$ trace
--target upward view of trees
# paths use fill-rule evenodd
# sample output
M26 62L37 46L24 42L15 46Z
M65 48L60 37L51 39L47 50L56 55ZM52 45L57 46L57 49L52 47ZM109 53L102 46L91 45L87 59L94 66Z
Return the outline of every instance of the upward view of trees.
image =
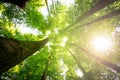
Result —
M120 0L76 0L71 4L67 5L59 0L0 0L0 79L3 80L120 80L120 60L119 56L120 56L119 52L120 44Z

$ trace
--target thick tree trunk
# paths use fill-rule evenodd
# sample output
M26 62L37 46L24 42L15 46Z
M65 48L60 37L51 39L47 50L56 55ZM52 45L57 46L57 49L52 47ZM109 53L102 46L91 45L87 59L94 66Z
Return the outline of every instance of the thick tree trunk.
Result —
M3 37L0 37L0 74L8 70L12 67L16 65L28 57L34 53L38 50L42 48L47 43L48 39L45 39L41 41L34 41L30 42L26 41L20 41L12 39L8 39Z

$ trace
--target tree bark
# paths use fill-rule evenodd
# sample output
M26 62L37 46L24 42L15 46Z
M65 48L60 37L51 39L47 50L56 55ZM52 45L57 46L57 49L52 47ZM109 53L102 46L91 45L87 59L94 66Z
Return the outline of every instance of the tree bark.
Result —
M51 54L48 58L47 65L46 63L45 69L41 78L41 80L46 80L46 75L50 62Z
M52 0L53 7L54 15L56 15L56 6L54 0Z
M84 73L85 80L94 80L92 79L91 78L87 73L83 67L80 63L80 62L76 56L70 51L68 52L71 54L75 61L78 65L79 69Z
M95 55L83 48L79 46L82 51L86 53L88 53L86 54L90 56L94 59L95 59L102 64L115 71L119 73L120 73L120 66L117 65L110 62L106 60L101 57Z
M97 18L98 19L93 20L90 22L84 24L75 28L76 29L80 28L80 27L89 25L102 20L116 16L120 14L120 9L116 10L115 10L107 14Z
M13 67L14 66L18 64L28 57L34 53L38 50L45 46L46 42L47 44L48 39L45 39L41 41L30 41L32 42L28 41L20 41L12 39L8 39L4 37L1 37L0 35L0 74L1 74L6 71Z
M45 0L46 6L47 6L47 10L50 17L50 12L48 2L49 1Z
M100 2L99 0L97 4L94 5L96 6L94 6L88 11L82 15L78 17L79 18L75 20L72 24L67 27L66 27L65 31L66 30L71 27L78 23L79 22L80 22L87 17L100 10L106 7L110 4L114 3L114 2L118 0L100 0Z
M115 2L116 1L118 0L101 0L87 12L85 13L76 20L76 22L78 22L93 14L94 13L95 13L100 10Z

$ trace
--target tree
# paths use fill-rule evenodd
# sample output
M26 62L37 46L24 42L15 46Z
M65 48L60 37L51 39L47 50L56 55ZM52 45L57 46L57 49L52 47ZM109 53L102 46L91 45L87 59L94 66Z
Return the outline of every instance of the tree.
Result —
M102 59L102 58L92 54L93 53L88 52L87 50L80 47L80 49L86 53L90 54L90 56L100 62L104 65L111 69L115 70L116 72L120 73L120 67L106 60Z
M120 14L120 9L116 10L115 10L107 14L100 17L96 19L91 21L92 22L89 22L77 27L76 29L80 28L78 27L89 25L96 22L109 18L116 16Z
M0 54L1 52L0 57L0 64L1 62L0 67L0 74L8 70L12 67L19 63L34 53L38 50L42 48L47 43L48 39L45 39L41 41L30 42L24 41L18 41L13 39L9 39L2 37L0 37Z
M57 1L50 0L52 4L49 7L49 1L45 0L44 1L40 0L31 0L27 5L25 11L18 9L18 8L11 5L6 6L2 4L0 6L1 9L0 12L2 16L0 16L0 27L1 25L0 35L3 36L0 40L0 53L2 53L0 57L1 65L5 66L2 62L6 63L9 62L9 70L2 74L1 78L3 79L7 78L7 79L32 80L36 80L40 79L42 80L46 79L53 80L60 80L64 79L68 80L73 79L77 80L81 79L84 80L88 79L95 80L108 80L119 79L119 66L118 65L120 60L116 57L119 52L118 51L116 47L112 46L112 49L108 51L109 55L109 56L104 55L101 56L95 53L98 53L93 51L90 44L89 43L92 37L97 34L110 35L116 29L112 26L115 26L119 24L119 5L120 1L114 0L98 0L100 1L92 0L75 0L75 3L69 6L63 4L57 0ZM24 34L19 31L19 27L22 27L30 27L34 32L34 29L38 31L37 35L29 34ZM46 16L40 12L44 5L46 5L46 10L48 6L48 10L49 14ZM52 37L52 39L48 41L47 41L46 37ZM111 70L114 70L118 72L118 73L115 73ZM70 28L66 32L65 28ZM69 24L72 27L68 27ZM76 45L70 45L72 44L78 44ZM44 48L42 49L38 49L41 48L44 47ZM75 28L79 28L80 29L75 29ZM12 54L7 54L7 53L11 53ZM6 54L7 55L2 55L2 54ZM18 53L17 55L14 53ZM24 61L21 63L19 62ZM46 43L45 47L44 46ZM29 53L31 54L26 54ZM112 53L114 54L109 54Z
M81 21L87 17L98 11L102 9L110 4L114 3L114 2L118 0L107 0L109 1L105 0L100 0L100 2L99 0L97 4L96 4L88 11L81 16L79 16L79 18L75 20L75 22L71 25L66 28L67 30L67 28L72 26ZM102 6L101 7L101 5L102 5Z

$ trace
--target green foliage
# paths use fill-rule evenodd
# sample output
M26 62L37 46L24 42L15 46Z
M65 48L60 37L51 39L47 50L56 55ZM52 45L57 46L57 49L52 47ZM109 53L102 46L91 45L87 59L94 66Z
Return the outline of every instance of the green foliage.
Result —
M47 21L45 20L43 15L39 12L35 10L34 11L34 7L33 9L28 9L27 12L28 14L26 18L26 24L27 22L28 26L31 26L38 29L43 32L48 28L50 27L47 25Z
M53 3L55 3L55 10L52 3L49 7L50 11L50 15L44 16L40 11L41 8L44 7L45 3L41 0L31 0L27 5L25 11L20 9L14 5L8 4L0 4L0 35L5 37L12 38L23 41L37 41L47 37L51 37L49 41L44 48L40 51L38 51L28 58L8 71L2 74L2 78L8 77L7 79L9 78L15 80L40 80L43 75L48 61L50 61L45 75L46 75L47 78L51 78L48 80L62 80L66 77L66 80L84 80L88 79L95 80L107 80L120 79L119 74L115 73L104 66L98 62L94 59L93 59L87 54L86 54L80 50L80 46L81 46L91 51L93 51L91 47L90 41L94 36L101 35L113 37L111 35L115 30L115 26L119 25L120 16L115 17L97 22L94 23L89 25L83 26L80 25L82 25L103 15L110 12L115 9L119 8L119 4L120 2L115 3L92 15L84 20L74 25L69 29L66 31L64 30L67 26L72 24L79 16L81 16L98 2L98 0L75 0L75 3L69 7L57 1ZM107 52L114 53L107 56L101 56L108 60L116 64L119 64L120 59L119 58L119 49L115 47L112 48L112 49ZM25 25L25 27L30 27L33 29L37 29L42 34L35 35L27 33L26 34L22 34L19 29L21 23ZM83 73L83 76L79 77L76 71L76 70L80 69ZM73 54L76 58L76 61L74 58L70 53L71 50ZM77 26L82 26L77 30L76 28ZM65 41L65 38L69 39ZM65 44L64 46L61 44ZM51 56L50 60L49 56ZM115 49L115 52L111 52L114 51ZM78 65L80 64L81 66Z

